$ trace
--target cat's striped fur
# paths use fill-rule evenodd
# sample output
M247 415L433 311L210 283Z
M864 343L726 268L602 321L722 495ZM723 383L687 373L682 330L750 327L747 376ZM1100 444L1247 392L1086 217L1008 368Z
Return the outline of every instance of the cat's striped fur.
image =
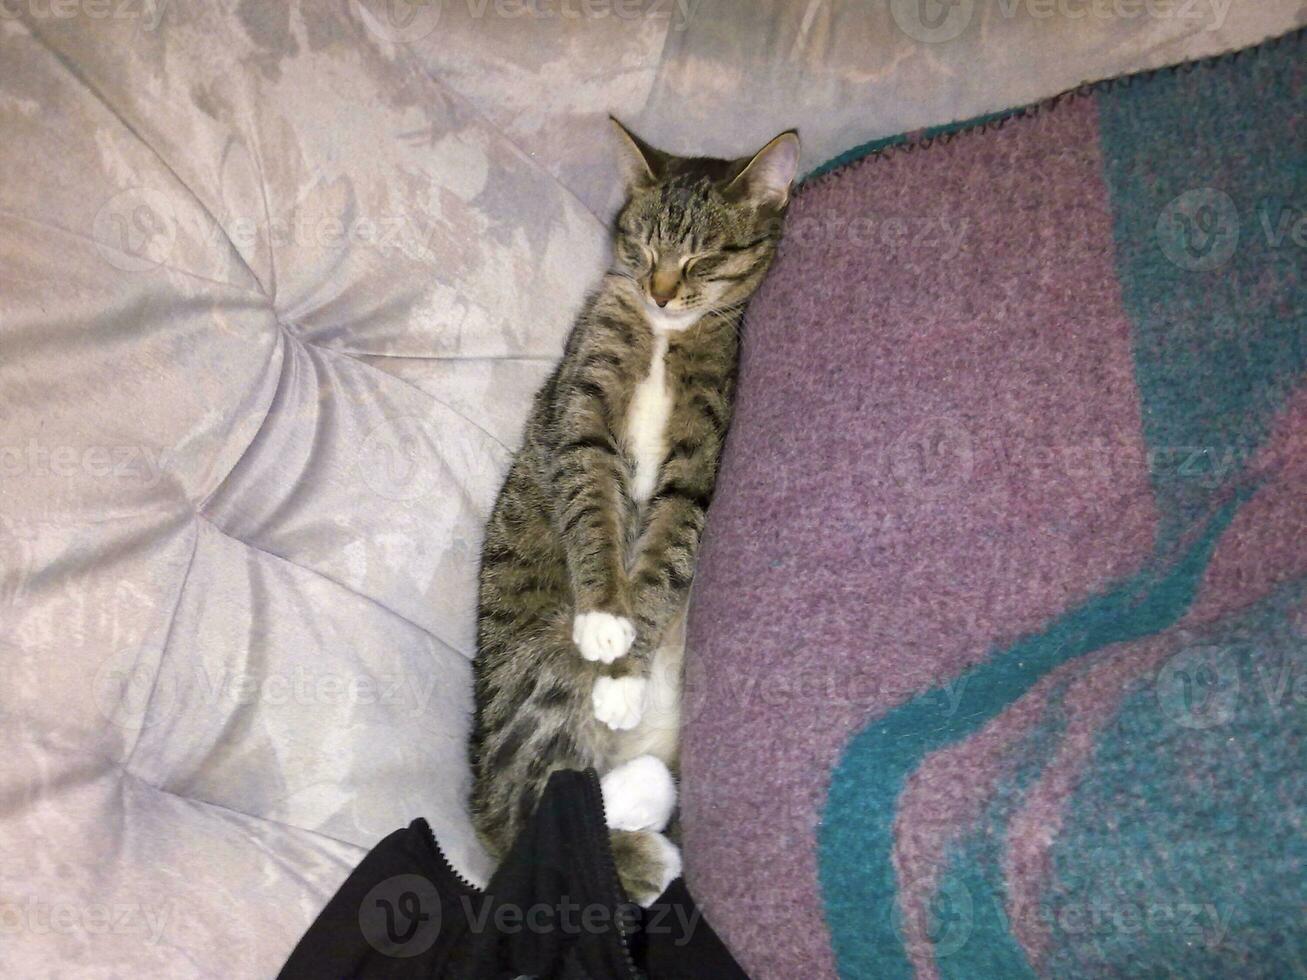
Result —
M482 840L495 857L504 853L531 812L551 771L594 766L601 775L634 758L652 754L675 769L680 666L675 642L664 642L687 597L731 411L742 306L760 282L774 256L799 152L794 133L781 134L754 157L735 161L677 158L652 149L618 127L629 196L616 221L614 265L585 303L568 338L562 360L535 397L525 436L487 525L480 572L475 721L470 750L473 771L472 816ZM648 903L680 867L674 847L661 835L666 813L635 829L613 830L613 847L622 881L632 899ZM650 669L664 682L650 689Z

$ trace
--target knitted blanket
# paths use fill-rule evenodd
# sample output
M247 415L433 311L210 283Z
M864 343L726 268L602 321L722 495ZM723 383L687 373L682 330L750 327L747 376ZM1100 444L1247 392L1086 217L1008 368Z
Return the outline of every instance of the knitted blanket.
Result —
M1307 974L1307 293L1307 44L1301 31L1236 55L1097 85L1018 111L856 150L804 184L793 205L785 250L748 314L738 410L705 543L689 626L683 800L689 881L750 974L759 977L1290 976Z

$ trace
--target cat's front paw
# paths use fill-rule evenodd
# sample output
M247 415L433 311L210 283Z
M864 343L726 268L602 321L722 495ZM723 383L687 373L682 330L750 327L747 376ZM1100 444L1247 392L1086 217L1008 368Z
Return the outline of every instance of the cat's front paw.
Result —
M603 676L596 678L592 694L592 700L595 717L613 730L620 731L630 730L638 725L643 715L647 683L646 679L638 677L627 677L615 678Z
M635 640L636 630L633 622L625 617L598 611L575 614L572 638L585 660L610 663L626 654Z

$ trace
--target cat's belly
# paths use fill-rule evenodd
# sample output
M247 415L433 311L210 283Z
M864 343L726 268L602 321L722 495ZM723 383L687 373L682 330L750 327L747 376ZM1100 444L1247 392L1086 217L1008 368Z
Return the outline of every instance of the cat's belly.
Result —
M679 759L679 734L682 717L683 685L683 666L685 639L685 612L683 608L674 621L667 629L660 644L652 655L643 715L638 725L632 730L613 733L613 744L608 766L615 766L641 755L654 755L676 772Z
M655 332L654 337L654 348L648 375L638 384L633 393L627 414L625 439L627 449L634 459L635 469L632 484L632 494L639 503L646 503L656 488L658 473L666 452L666 431L672 405L671 395L666 384L665 357L668 346L667 335Z

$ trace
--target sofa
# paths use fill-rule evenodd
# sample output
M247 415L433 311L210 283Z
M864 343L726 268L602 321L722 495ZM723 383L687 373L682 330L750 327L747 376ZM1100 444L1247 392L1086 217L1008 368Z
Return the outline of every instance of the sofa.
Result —
M651 142L673 151L739 155L792 125L803 137L805 172L858 144L1039 99L1083 82L1246 46L1299 25L1307 15L1299 0L1168 6L960 2L934 11L899 2L492 3L8 0L0 8L0 700L5 747L0 766L0 972L12 977L272 977L311 920L373 843L421 815L451 859L474 882L491 870L465 813L478 537L536 388L559 355L573 312L608 260L607 225L621 197L605 116L612 112ZM759 977L791 976L744 949L740 960ZM698 888L694 849L687 850L687 880Z

